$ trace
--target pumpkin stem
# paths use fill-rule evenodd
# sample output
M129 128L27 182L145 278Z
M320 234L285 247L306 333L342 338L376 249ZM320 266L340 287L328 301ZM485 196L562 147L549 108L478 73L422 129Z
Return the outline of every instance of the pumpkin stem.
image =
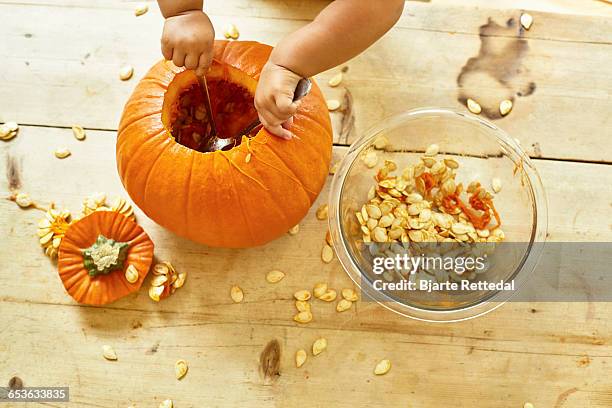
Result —
M105 275L116 270L123 270L124 264L127 257L127 250L130 244L126 242L118 242L99 234L95 243L82 251L84 260L84 266L87 270L90 276Z

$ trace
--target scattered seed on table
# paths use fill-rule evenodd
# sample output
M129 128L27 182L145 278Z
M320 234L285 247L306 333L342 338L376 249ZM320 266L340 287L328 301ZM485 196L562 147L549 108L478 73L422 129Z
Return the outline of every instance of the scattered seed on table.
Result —
M499 111L502 116L506 116L512 110L513 106L513 102L510 100L504 100L500 103L499 110Z
M337 312L343 312L350 309L352 306L352 302L346 299L341 299L337 304L336 308Z
M140 16L148 12L148 5L145 3L139 3L134 10L135 17L136 16Z
M334 256L333 248L330 246L326 244L323 248L322 250L321 257L324 263L329 263L333 260Z
M70 150L66 147L61 147L63 148L56 149L54 153L54 154L58 159L62 159L66 158L71 155L71 154Z
M112 347L108 345L103 345L102 348L103 352L103 356L106 360L113 361L117 360L118 358L116 353Z
M300 228L299 224L296 224L296 225L288 230L288 233L291 235L295 235L299 233Z
M322 353L327 347L327 340L324 338L320 338L316 340L315 341L312 346L312 352L314 356L316 356Z
M238 39L240 34L238 29L235 25L230 23L225 27L224 32L224 37L227 39L234 39L234 40Z
M383 359L385 360L381 360L375 367L374 370L374 374L377 375L383 375L387 373L391 368L391 364L390 360L387 359Z
M187 374L188 370L188 365L186 361L182 359L176 361L175 366L175 375L178 381L179 380L181 379Z
M482 111L480 104L479 104L474 100L470 98L468 98L467 101L467 106L469 111L475 114L480 114Z
M328 287L327 283L316 283L313 290L314 295L316 298L320 298L322 296L327 292L328 288Z
M343 75L342 72L340 72L336 74L329 79L328 84L331 87L336 87L341 83L343 79Z
M130 79L133 75L134 71L133 67L129 65L126 65L121 67L119 73L119 77L122 81L126 81Z
M296 367L299 368L305 364L307 358L307 354L305 350L303 349L301 349L297 351L295 355L295 359Z
M271 270L273 271L269 271L266 275L266 281L269 283L277 283L281 281L285 276L285 275L286 274L279 270Z
M239 286L235 285L231 287L230 292L231 299L236 303L239 303L243 301L244 295L244 294L242 290Z
M328 110L330 111L334 111L340 108L341 105L339 101L335 99L331 99L326 101Z
M533 23L533 18L530 14L526 13L522 13L520 17L520 22L523 27L527 30L529 30Z
M310 299L311 298L311 294L310 291L306 290L301 290L294 293L294 296L296 300L306 301Z

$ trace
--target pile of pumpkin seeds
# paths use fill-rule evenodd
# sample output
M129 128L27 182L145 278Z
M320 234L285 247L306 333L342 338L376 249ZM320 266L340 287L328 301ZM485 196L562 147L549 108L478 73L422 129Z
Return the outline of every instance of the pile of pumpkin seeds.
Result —
M154 276L150 282L151 285L148 292L151 299L158 302L174 293L175 291L183 286L186 280L186 272L177 273L172 264L168 261L163 261L154 265L152 272Z

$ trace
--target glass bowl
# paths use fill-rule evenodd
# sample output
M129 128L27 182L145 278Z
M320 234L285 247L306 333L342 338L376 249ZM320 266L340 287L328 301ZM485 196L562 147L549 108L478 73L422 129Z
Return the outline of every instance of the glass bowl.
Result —
M494 125L469 113L438 108L423 108L403 113L385 120L371 129L350 147L333 178L329 202L329 224L334 247L340 262L353 281L361 288L364 300L373 299L385 307L402 315L420 320L441 322L458 321L482 315L503 304L522 286L535 268L541 253L547 230L547 203L539 175L528 157L516 141ZM501 217L505 240L495 248L493 257L487 260L487 268L484 273L467 275L473 281L513 283L512 291L501 287L463 290L403 291L399 292L380 290L381 276L373 271L374 254L370 243L364 242L360 223L356 214L372 195L371 187L376 185L375 177L385 160L391 160L398 165L394 174L399 177L406 166L418 163L430 144L438 144L440 152L435 159L454 159L461 166L455 171L457 183L462 182L464 186L476 180L492 194L492 178L499 178L502 189L494 195L494 204ZM416 279L443 282L446 277L420 271ZM374 151L379 163L370 169L364 159L367 153ZM377 251L388 250L391 244L378 244ZM380 141L386 138L386 144Z

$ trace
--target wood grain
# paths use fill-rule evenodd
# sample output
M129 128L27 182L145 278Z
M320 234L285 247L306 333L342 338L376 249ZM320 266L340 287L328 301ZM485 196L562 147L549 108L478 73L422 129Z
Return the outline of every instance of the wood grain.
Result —
M314 322L302 328L291 320L294 310L292 293L322 280L339 289L352 285L336 260L327 266L318 258L327 226L314 216L316 204L301 224L299 235L283 237L264 247L241 250L210 249L173 236L137 211L138 220L155 241L157 259L170 259L179 270L188 272L187 284L167 300L157 305L142 291L103 308L77 306L63 290L53 264L43 256L34 236L40 211L19 209L14 203L3 199L0 203L0 233L8 244L0 247L0 258L13 260L0 264L0 301L3 316L11 316L0 323L0 380L18 376L28 385L70 385L72 401L80 406L122 407L131 402L147 406L172 397L179 407L214 406L296 406L307 397L314 406L360 406L410 404L418 407L469 406L477 403L484 407L519 406L529 400L540 406L552 406L561 394L574 387L579 390L567 396L566 407L606 407L612 399L612 393L601 380L612 357L610 311L608 304L552 303L509 303L483 318L450 325L428 324L404 319L368 301L359 301L351 311L337 314L332 303L313 302ZM17 138L1 147L0 168L10 156L21 165L22 189L44 204L52 200L76 214L85 195L96 191L125 196L115 170L113 131L89 131L84 143L74 139L69 129L23 126ZM587 241L612 240L612 230L599 222L609 211L612 181L612 166L539 160L535 161L549 192L551 240L569 240L578 236ZM326 336L330 348L319 357L310 357L302 370L294 369L293 354L299 347L307 349L318 336ZM279 376L268 378L261 374L260 361L264 348L275 339L280 345ZM173 362L182 357L190 362L190 373L179 383L173 377ZM391 358L394 367L386 377L372 376L373 366L382 358ZM229 287L238 283L245 291L245 302L236 305L229 299ZM270 269L282 269L288 276L277 285L269 285L264 274ZM120 361L108 362L101 357L101 345L113 344ZM67 145L74 154L63 161L51 155L58 145ZM586 213L581 202L567 199L568 190L590 203ZM605 187L595 192L590 180L595 173ZM8 181L4 178L0 185L3 197L8 195ZM334 156L337 161L347 148L336 146ZM327 196L327 186L319 202ZM121 378L121 386L111 387Z
M12 16L0 29L0 35L7 40L5 48L0 54L5 60L4 86L0 90L0 100L13 100L2 109L0 120L16 120L23 124L65 126L78 122L88 128L112 130L116 128L123 104L138 78L159 58L158 42L162 21L154 6L146 15L137 18L132 15L133 4L120 2L86 4L75 0L70 7L33 4L17 5L0 2L0 12ZM536 91L528 97L518 97L511 115L495 122L520 140L532 156L609 163L610 155L606 146L611 135L609 122L611 79L603 68L611 63L610 20L599 17L534 13L536 22L529 32L516 32L527 40L528 51L519 65L522 79L535 84ZM450 10L429 4L409 3L400 24L366 53L352 60L342 88L331 89L325 85L332 71L318 76L328 98L344 98L345 86L353 97L354 130L341 132L342 113L334 113L337 143L346 144L353 141L372 125L395 113L423 106L442 106L461 109L457 77L468 59L477 55L480 45L479 29L491 16L499 25L521 14L517 11L455 7ZM218 32L230 21L240 27L242 39L253 39L273 44L311 19L325 2L296 2L300 6L242 7L230 1L226 10L218 3L211 3L211 13ZM496 85L483 80L480 86L472 86L469 92L483 98L500 98ZM136 66L135 78L127 83L118 80L118 70L124 63ZM494 43L504 44L508 37L493 38ZM57 24L44 24L51 14ZM291 9L287 18L281 18L287 7ZM53 44L64 44L60 49Z

